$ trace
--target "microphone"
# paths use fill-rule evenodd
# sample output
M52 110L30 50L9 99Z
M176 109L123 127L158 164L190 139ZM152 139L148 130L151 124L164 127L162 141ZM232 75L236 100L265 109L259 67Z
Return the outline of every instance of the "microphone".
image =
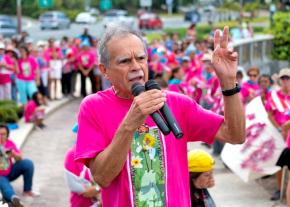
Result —
M164 135L168 135L170 132L170 130L165 122L162 118L160 114L156 111L151 114L150 115L158 127ZM141 93L145 91L145 87L141 84L137 82L133 84L131 88L132 93L134 96L138 96Z
M164 105L160 110L161 113L164 118L169 126L170 129L173 133L175 137L179 139L183 137L183 133L180 128L175 118L172 114L171 110L170 109L166 103L164 103ZM145 84L145 89L147 90L156 89L161 90L161 89L157 82L153 80L148 80Z

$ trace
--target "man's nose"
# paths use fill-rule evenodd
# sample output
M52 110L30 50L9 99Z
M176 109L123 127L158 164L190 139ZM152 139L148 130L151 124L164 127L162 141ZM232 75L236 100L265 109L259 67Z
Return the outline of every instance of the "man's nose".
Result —
M131 70L137 70L141 69L140 64L136 59L137 58L133 58L131 62Z

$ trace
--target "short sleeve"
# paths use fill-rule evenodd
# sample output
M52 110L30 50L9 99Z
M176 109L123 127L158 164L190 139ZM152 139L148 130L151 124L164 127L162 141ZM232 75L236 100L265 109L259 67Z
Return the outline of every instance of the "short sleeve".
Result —
M100 123L101 121L101 117L98 117L98 114L96 110L100 110L95 102L91 103L91 98L98 94L85 98L80 107L78 118L78 126L79 126L78 130L76 146L75 157L75 161L81 162L88 167L90 159L95 158L99 153L105 149L108 144L106 140Z
M201 141L210 144L212 143L220 127L224 120L223 116L221 116L211 111L207 110L204 109L193 100L188 98L186 98L185 103L185 107L182 108L185 110L182 114L186 114L186 122L185 124L187 141Z
M15 153L20 154L21 154L21 152L19 148L17 147L13 141L9 140L9 143L7 147L4 148L8 149L12 149Z

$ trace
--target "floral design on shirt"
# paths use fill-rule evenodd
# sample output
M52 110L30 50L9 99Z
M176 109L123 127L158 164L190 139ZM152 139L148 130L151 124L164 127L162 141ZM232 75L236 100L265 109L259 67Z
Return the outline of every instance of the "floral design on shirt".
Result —
M164 179L164 161L162 144L158 128L155 127L151 128L143 124L135 133L131 148L131 172L134 195L134 206L139 207L160 207L165 206Z

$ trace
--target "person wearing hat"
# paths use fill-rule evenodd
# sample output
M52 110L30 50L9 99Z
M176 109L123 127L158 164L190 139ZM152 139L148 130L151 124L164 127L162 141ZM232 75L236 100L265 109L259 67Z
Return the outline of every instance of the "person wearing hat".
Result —
M290 136L289 132L290 128L290 68L285 68L280 70L279 75L278 75L281 88L277 90L272 90L267 100L266 105L266 111L267 109L269 119L272 123L278 130L282 134L286 141L286 147L280 156L276 164L281 167L287 165L290 171ZM282 172L280 171L276 174L277 180L278 189L280 189L282 177ZM278 190L272 195L271 200L278 200L280 197L280 191ZM288 185L287 195L288 201L288 206L290 206L290 186Z
M247 70L247 75L249 78L249 80L244 83L241 87L241 94L243 103L245 104L249 103L252 99L259 95L260 88L258 83L258 79L260 74L260 69L256 67L252 67Z
M0 42L0 100L11 100L11 83L10 75L16 72L16 68L15 68L13 63L13 59L9 57L9 56L5 54L5 46L3 42Z
M79 54L77 59L78 65L81 75L81 94L83 97L87 96L86 84L86 80L88 76L89 77L91 82L92 92L92 93L96 93L96 84L94 75L93 70L95 65L96 59L96 57L94 53L92 52L90 44L88 40L83 40L85 41L81 42L81 50Z
M199 150L195 150L188 152L188 165L189 173L190 181L189 179L190 184L191 206L194 207L214 207L216 206L214 202L207 189L213 187L215 183L214 184L213 170L215 162L211 155L206 152L203 150L197 149Z

